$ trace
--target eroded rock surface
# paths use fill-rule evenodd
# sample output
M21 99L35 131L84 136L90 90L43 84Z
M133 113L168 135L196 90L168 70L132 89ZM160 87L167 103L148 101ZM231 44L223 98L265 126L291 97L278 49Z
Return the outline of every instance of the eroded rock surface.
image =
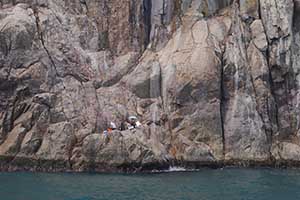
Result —
M300 95L300 26L299 22L300 4L298 0L145 0L97 0L65 1L43 0L30 1L26 0L0 0L0 170L86 171L91 170L99 171L146 170L177 165L193 167L206 166L220 166L228 164L282 165L299 165L300 161ZM129 115L136 115L143 125L135 130L115 131L106 137L102 133L112 120L119 126Z

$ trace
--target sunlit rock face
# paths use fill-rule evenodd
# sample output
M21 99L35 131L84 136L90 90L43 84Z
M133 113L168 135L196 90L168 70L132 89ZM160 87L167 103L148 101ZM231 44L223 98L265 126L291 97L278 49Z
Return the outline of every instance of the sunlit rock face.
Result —
M143 170L179 165L192 167L234 165L299 165L300 109L300 57L299 0L285 0L163 0L106 0L56 1L52 0L22 1L1 0L0 5L0 170L75 171L94 170L98 171ZM102 133L112 121L119 127L130 115L137 116L142 126L134 130L114 131L107 136Z

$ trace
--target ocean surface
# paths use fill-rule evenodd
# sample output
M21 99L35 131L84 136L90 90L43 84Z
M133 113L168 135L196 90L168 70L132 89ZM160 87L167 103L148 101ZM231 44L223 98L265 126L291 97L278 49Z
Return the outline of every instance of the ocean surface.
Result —
M202 169L196 172L183 172L140 174L80 174L60 173L56 174L40 173L0 173L0 199L3 200L287 200L300 200L300 170L258 169Z

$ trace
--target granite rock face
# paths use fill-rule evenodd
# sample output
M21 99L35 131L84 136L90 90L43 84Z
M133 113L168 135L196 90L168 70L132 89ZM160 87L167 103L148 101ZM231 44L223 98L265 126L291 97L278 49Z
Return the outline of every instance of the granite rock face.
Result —
M295 0L109 0L56 1L52 0L0 0L0 170L75 171L136 171L166 168L170 165L179 165L189 167L235 165L300 165L300 1ZM143 125L135 130L115 131L106 136L102 133L112 120L119 126L131 115L137 116Z

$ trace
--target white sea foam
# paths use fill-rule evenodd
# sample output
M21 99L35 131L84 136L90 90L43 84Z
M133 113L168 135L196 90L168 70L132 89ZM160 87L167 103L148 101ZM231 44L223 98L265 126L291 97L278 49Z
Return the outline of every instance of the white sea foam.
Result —
M169 166L169 169L163 170L153 170L150 172L155 173L164 173L179 172L184 172L199 171L196 169L187 169L183 167L177 166Z
M187 169L182 167L172 166L171 165L167 171L170 172L176 172L187 171Z

